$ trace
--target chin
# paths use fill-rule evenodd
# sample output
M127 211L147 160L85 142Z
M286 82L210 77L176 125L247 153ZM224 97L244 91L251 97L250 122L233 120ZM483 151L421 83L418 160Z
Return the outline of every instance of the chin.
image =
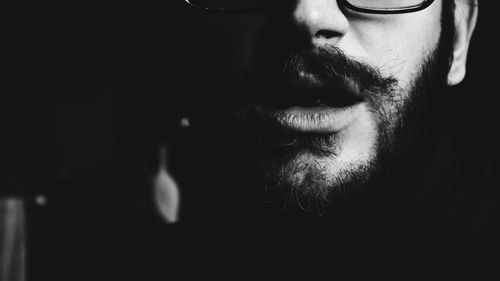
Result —
M297 209L314 216L323 214L328 210L342 208L345 204L354 194L366 189L377 167L376 162L377 150L375 128L363 131L363 137L356 133L357 129L350 132L345 132L342 136L338 136L337 152L330 155L320 155L309 152L294 153L283 158L270 161L261 162L267 179L266 184L269 193L278 198L285 209L292 210ZM356 136L353 140L349 137Z

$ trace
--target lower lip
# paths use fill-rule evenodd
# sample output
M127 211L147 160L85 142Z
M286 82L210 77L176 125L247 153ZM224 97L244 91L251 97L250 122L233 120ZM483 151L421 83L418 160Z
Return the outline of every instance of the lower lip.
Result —
M276 128L293 133L316 133L320 134L335 133L343 130L356 120L360 113L362 108L362 102L351 106L338 108L322 106L309 108L299 107L298 106L282 110L268 110L261 108L257 108L257 114L268 124Z

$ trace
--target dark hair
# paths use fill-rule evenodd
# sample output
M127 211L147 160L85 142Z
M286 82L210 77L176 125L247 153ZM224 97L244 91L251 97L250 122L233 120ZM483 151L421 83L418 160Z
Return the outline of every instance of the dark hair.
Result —
M441 20L442 24L441 40L445 42L454 42L456 37L456 31L454 21L455 21L455 17L454 13L456 5L455 0L444 0L442 8L442 16ZM452 53L449 57L449 61L447 66L447 72L451 66L453 58Z

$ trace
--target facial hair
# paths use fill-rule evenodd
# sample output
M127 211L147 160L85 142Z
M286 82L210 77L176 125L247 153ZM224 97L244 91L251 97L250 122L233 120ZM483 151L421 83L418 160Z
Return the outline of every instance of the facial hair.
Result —
M245 89L252 100L245 113L246 134L242 139L247 140L248 147L259 164L266 188L264 195L266 201L282 204L288 210L296 208L319 215L331 205L339 206L345 197L359 186L364 185L368 175L373 174L374 163L368 163L362 166L350 167L333 176L326 174L326 168L317 161L299 161L301 155L309 154L319 158L324 157L336 157L341 151L337 134L294 135L281 133L260 123L252 110L257 106L273 109L289 107L298 104L307 104L333 106L347 106L363 100L367 100L373 110L380 110L382 104L392 102L397 91L397 82L393 77L385 78L374 68L349 58L336 47L324 47L310 52L294 54L287 59L279 76L266 73L263 78L274 77L271 88L270 82L253 79ZM305 81L301 78L301 73L312 73L322 86L320 91L307 89L307 95L303 94ZM382 127L390 122L380 122ZM385 119L391 117L377 114ZM387 132L388 128L383 128L382 132ZM266 86L272 94L265 90ZM306 176L298 177L299 173ZM384 93L383 98L379 93Z
M383 77L377 69L361 62L350 59L336 48L317 49L310 52L295 52L280 64L273 62L255 67L242 81L236 93L237 99L235 111L236 126L240 128L240 138L246 158L252 160L250 177L257 176L257 180L249 180L257 189L264 210L278 210L290 216L320 216L327 213L342 213L361 197L367 198L376 193L389 190L395 183L421 168L443 126L443 99L446 88L446 79L453 53L452 48L454 37L453 8L443 6L442 28L441 35L435 47L422 61L418 74L407 89L398 88L396 80L391 77ZM333 176L325 172L325 167L316 161L297 161L297 155L311 154L319 157L334 156L340 153L341 148L335 135L284 135L262 125L254 113L256 105L273 109L286 108L293 104L323 105L356 103L361 100L366 101L377 120L377 135L372 159L361 165L349 167ZM309 92L306 98L298 92L296 96L294 90L306 87L297 75L303 71L314 74L329 91ZM326 95L334 91L338 95ZM358 91L350 91L353 86Z
M300 86L301 81L297 78L297 74L302 72L313 73L332 91L340 94L332 100L330 96L319 93L311 99L311 94L306 98L316 104L326 104L343 102L347 104L364 99L377 119L377 135L373 158L361 165L351 166L332 176L325 171L325 166L316 161L300 161L298 156L308 153L320 157L334 157L341 152L336 135L282 135L261 125L251 110L257 105L278 108L286 107L295 102L301 102L299 95L293 97L293 91L273 91L274 95L253 89L248 93L265 93L261 95L253 95L251 101L239 113L244 128L242 136L247 152L253 155L259 171L262 188L261 200L271 206L277 206L289 214L296 213L319 216L329 212L342 213L355 198L386 188L390 185L388 175L398 174L397 169L404 164L407 169L417 169L422 161L416 161L415 156L422 158L423 154L427 153L440 126L440 111L442 92L445 87L445 79L449 63L449 43L441 39L436 48L428 55L421 65L419 73L407 91L397 87L397 81L391 77L383 77L378 70L368 65L350 59L334 48L317 50L313 53L295 54L285 62L279 83L274 82L273 87L281 87L280 83L294 87ZM354 84L364 96L356 96L350 93L343 96ZM259 83L254 81L251 87L258 87ZM288 97L279 97L284 92Z

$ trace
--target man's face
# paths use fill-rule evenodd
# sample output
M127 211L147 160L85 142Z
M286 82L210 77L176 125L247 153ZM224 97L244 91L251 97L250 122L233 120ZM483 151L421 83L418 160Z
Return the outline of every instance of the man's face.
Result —
M234 53L230 56L228 73L237 74L241 83L236 92L239 97L239 115L243 129L243 141L257 161L267 188L276 191L289 206L294 204L308 211L320 211L340 197L369 183L395 151L404 151L411 140L400 140L422 134L416 132L413 136L411 126L419 121L407 119L422 118L431 95L440 94L428 89L439 89L446 81L436 64L447 64L448 58L440 57L439 49L442 29L442 1L436 1L426 9L414 13L385 15L356 12L340 6L336 0L299 0L288 6L282 6L260 14L230 40Z

